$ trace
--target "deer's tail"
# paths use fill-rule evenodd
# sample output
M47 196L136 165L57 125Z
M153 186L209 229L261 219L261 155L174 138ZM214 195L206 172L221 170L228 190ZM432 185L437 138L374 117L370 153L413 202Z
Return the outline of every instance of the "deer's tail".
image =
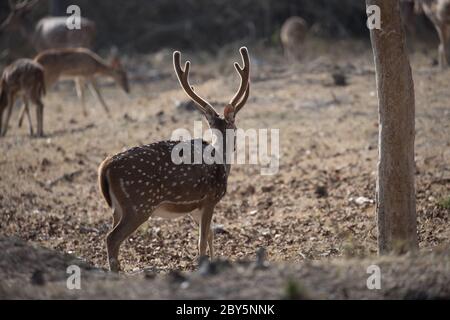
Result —
M112 202L111 197L109 191L109 184L106 172L111 159L111 158L107 157L100 165L98 171L98 183L99 189L102 195L111 209L112 206Z

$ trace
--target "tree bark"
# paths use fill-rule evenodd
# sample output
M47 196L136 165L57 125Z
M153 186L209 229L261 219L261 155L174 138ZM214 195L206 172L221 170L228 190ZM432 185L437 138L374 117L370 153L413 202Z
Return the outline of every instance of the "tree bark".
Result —
M377 205L378 249L380 254L395 252L400 253L418 248L415 194L415 163L414 159L415 113L414 87L405 40L405 33L402 26L399 7L399 0L366 0L367 5L376 5L380 8L381 18L381 30L374 29L370 30L376 73L376 81L379 109L379 156L377 182Z

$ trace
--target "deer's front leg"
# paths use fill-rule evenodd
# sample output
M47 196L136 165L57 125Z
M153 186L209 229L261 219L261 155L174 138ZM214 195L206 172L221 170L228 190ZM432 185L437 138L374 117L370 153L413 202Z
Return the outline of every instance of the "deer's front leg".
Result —
M83 114L86 118L88 115L85 102L85 84L84 79L80 78L82 77L76 77L75 80L76 90L78 98L81 102L83 113Z
M8 104L6 109L7 115L6 113L6 118L4 123L3 132L0 132L0 135L5 136L8 130L9 121L11 116L12 110L12 109L14 105L15 96L12 94L10 94L8 100Z
M202 209L201 217L199 225L200 226L199 235L199 245L198 243L199 256L201 257L206 255L206 248L208 244L210 248L211 259L213 251L212 246L212 230L210 230L212 217L214 209L214 205L205 205Z

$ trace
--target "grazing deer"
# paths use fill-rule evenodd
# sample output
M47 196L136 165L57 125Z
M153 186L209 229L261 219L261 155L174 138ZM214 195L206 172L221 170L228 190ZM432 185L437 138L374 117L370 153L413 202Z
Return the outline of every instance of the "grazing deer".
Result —
M12 0L8 0L10 9L10 13L0 26L0 33L5 32L13 33L18 32L25 38L38 53L47 49L70 48L84 47L85 48L92 48L96 35L96 26L94 22L84 17L80 18L80 29L69 29L66 24L68 17L63 16L57 17L45 17L41 19L34 25L26 18L31 11L41 0L25 0L17 4ZM81 84L81 80L75 78L77 91ZM93 93L95 90L90 84L89 88Z
M215 109L195 92L188 79L191 62L187 61L183 70L181 66L181 55L179 51L174 52L173 59L174 68L180 83L185 92L196 104L197 108L205 117L216 138L216 143L219 139L222 143L211 145L202 140L176 141L163 141L133 148L105 159L101 164L98 171L99 188L108 205L113 209L113 230L107 235L106 242L110 271L120 271L118 256L120 244L151 216L174 218L190 213L199 227L199 255L204 257L208 244L210 257L213 258L213 233L211 226L213 212L216 205L226 193L227 181L230 170L230 163L225 161L227 155L223 146L227 145L226 130L236 131L235 116L245 104L249 95L249 74L250 63L247 49L243 46L240 50L243 62L243 68L236 62L235 67L241 78L240 88L224 110L223 116L219 115ZM203 162L191 164L184 162L177 164L173 161L172 154L181 144L191 147L196 145L194 152L203 154L205 150L219 152L222 163L207 164Z
M440 43L438 49L438 56L439 66L443 69L448 66L449 43L450 29L450 0L415 0L416 12L423 11L428 18L430 19L434 26L437 31Z
M282 26L280 34L280 38L285 56L289 59L298 60L301 56L301 51L308 29L307 23L304 19L300 17L295 16L287 19Z
M96 31L96 27L94 22L86 18L81 17L80 24L81 28L71 30L66 26L67 17L45 17L39 20L35 27L25 18L32 9L40 0L26 0L16 4L11 0L9 0L10 14L0 26L0 32L14 32L19 31L29 42L35 49L38 52L48 49L59 48L63 48L80 47L91 48L94 42Z
M0 82L0 135L6 135L9 121L14 103L17 96L21 95L23 99L28 118L30 131L30 135L34 135L28 105L30 101L36 105L37 109L37 136L43 136L43 110L44 106L41 99L45 92L44 70L40 65L32 60L26 59L19 59L4 69ZM5 110L7 110L7 114L4 126L2 127L2 116Z
M109 109L101 94L96 81L94 77L102 75L113 78L117 85L123 89L127 93L129 93L129 87L127 74L117 57L113 58L111 64L109 64L97 55L88 49L84 48L69 48L65 49L55 49L43 51L35 57L34 61L40 64L44 68L46 87L48 88L60 79L66 77L75 78L76 84L77 94L82 103L83 113L87 115L84 96L85 84L86 81L93 89L93 93L97 98L107 113L109 114ZM25 108L22 109L19 120L19 127L22 122Z

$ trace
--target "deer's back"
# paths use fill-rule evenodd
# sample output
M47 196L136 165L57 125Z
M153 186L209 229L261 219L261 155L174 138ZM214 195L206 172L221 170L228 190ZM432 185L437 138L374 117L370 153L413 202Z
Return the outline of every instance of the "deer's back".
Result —
M162 141L156 143L135 147L111 157L104 171L109 181L109 186L120 186L113 191L119 198L134 206L136 212L149 213L162 204L195 204L200 203L206 199L215 202L220 200L226 192L227 176L224 164L206 164L202 161L198 164L190 164L186 163L176 164L172 161L172 151L179 141ZM209 144L200 140L200 149L194 150L194 140L186 142L180 142L189 144L192 149L191 155L193 160L195 150L202 153Z
M19 59L14 62L6 67L2 75L1 82L1 87L11 92L16 93L20 91L32 91L38 84L40 88L43 85L44 73L42 66L32 60L28 59Z
M63 48L80 47L91 48L94 42L96 30L95 23L87 18L81 18L81 28L79 29L70 30L66 25L67 17L44 17L36 24L34 38L35 45L38 51L54 48Z
M104 67L104 64L96 54L85 48L79 48L73 49L70 48L66 49L52 49L41 52L34 60L44 67L46 75L50 78L57 78L61 76L94 76L100 69Z

